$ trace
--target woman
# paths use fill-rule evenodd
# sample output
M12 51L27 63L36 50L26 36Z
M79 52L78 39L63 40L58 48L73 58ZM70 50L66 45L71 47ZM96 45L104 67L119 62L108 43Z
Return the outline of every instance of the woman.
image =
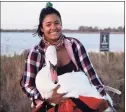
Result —
M57 9L52 8L52 4L48 3L47 7L42 9L41 13L40 13L38 29L37 28L37 33L41 38L41 39L40 43L33 48L29 53L26 60L25 67L25 71L22 78L21 85L24 92L33 102L36 107L35 111L38 112L44 112L44 110L53 111L54 108L58 110L58 112L60 108L62 111L63 107L62 104L69 100L62 97L66 94L59 94L56 92L59 87L59 86L55 88L53 94L52 98L49 99L45 101L42 97L38 91L35 86L35 79L36 75L40 69L44 66L45 62L44 56L46 49L49 45L55 45L55 46L57 50L58 63L57 74L60 75L67 72L78 71L82 71L89 76L90 81L95 85L102 96L106 94L103 88L103 86L101 82L96 74L94 69L91 63L84 47L78 40L70 37L65 37L62 33L62 22L60 13L56 10ZM84 112L82 111L89 112L97 111L90 108L83 102L78 99L70 98L69 97L71 104L70 102L69 108L72 104L72 103L76 105L73 110L75 109L75 112ZM50 103L53 103L58 104L55 107L51 106Z

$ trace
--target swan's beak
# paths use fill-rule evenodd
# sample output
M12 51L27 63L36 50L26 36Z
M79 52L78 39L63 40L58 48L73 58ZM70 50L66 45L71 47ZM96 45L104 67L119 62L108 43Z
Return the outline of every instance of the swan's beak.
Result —
M54 84L57 84L58 82L57 70L57 66L54 66L54 65L50 63L50 67L51 77Z

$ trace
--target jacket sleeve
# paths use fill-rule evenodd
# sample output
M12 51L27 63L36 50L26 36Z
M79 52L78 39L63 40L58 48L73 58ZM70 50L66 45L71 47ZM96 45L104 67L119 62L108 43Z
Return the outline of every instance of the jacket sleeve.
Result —
M39 69L40 63L40 58L41 58L40 54L34 51L30 51L26 59L25 63L25 67L24 72L22 76L21 83L20 82L23 91L26 96L30 98L33 102L35 106L39 105L43 103L43 100L39 92L36 87L35 82L35 78L37 73Z
M88 53L87 53L85 48L84 47L81 43L80 41L76 40L74 41L74 45L73 45L75 49L74 52L75 50L75 57L77 61L77 63L79 67L87 76L91 84L92 83L95 87L96 85L97 90L99 91L102 96L104 96L106 94L104 88L104 86L96 73L94 68L89 58Z

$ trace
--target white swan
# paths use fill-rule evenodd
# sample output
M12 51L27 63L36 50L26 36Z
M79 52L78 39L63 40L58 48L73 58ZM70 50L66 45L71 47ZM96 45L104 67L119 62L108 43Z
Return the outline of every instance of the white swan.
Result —
M101 99L106 99L106 97L101 97L101 96L94 85L90 84L89 80L86 75L82 72L76 72L66 73L57 77L57 74L55 70L56 69L57 61L57 55L56 50L54 46L49 46L47 49L45 54L46 66L41 69L37 74L35 82L36 83L36 87L42 96L43 98L47 99L51 97L53 92L53 89L58 85L60 85L60 87L57 92L60 93L68 93L63 97L70 97L79 98L80 94L82 96L93 97ZM108 94L107 96L112 106L112 100Z

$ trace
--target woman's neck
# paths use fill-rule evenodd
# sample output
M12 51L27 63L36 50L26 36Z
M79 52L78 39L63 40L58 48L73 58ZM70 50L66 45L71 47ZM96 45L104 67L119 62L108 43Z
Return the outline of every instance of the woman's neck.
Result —
M55 49L59 49L63 44L64 42L64 36L62 34L58 39L52 40L53 39L48 39L45 37L41 38L43 39L43 41L48 48L49 45L53 45L57 48Z
M49 39L45 37L45 40L49 42L50 44L54 44L58 41L60 37L57 39Z

